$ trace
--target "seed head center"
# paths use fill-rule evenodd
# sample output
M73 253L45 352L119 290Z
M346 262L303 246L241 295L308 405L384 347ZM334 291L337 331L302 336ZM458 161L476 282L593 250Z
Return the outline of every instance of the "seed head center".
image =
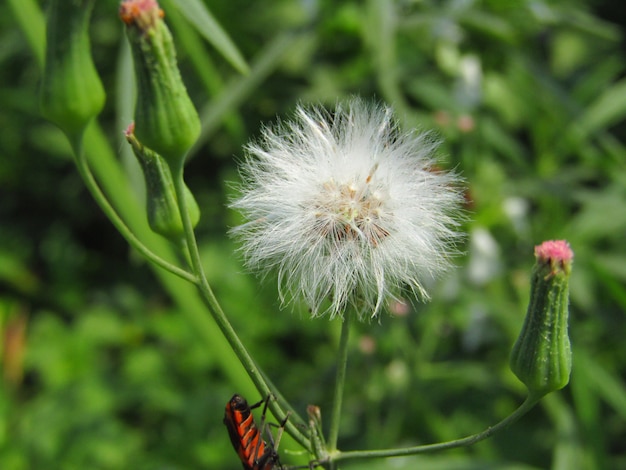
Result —
M317 226L321 235L336 244L347 242L362 241L373 247L377 246L390 233L383 226L384 204L379 194L370 187L371 175L362 183L338 183L332 179L323 184L319 199L315 202Z

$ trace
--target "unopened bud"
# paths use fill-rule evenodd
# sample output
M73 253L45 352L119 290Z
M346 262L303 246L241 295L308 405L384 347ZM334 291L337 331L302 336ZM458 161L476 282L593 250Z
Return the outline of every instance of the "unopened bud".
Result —
M309 424L310 440L313 454L318 462L325 461L328 457L328 453L326 449L326 443L323 436L321 412L320 407L313 405L307 405L307 413L309 420Z
M81 135L87 125L102 109L105 99L105 93L91 56L88 29L90 16L95 0L52 0L47 11L46 34L47 43L44 70L40 92L40 106L43 116L58 126L71 138Z
M164 14L155 0L124 0L120 6L120 17L126 25L126 30L132 52L137 83L137 99L135 113L136 136L143 144L164 157L171 168L177 170L182 167L186 153L196 141L200 133L200 121L196 110L188 95L177 66L176 54L171 34L163 20Z
M571 369L571 351L568 328L569 280L573 257L573 253L566 241L546 241L535 248L536 263L532 270L530 301L523 328L511 353L510 366L515 375L525 384L531 394L537 398L566 386L569 381Z
M132 123L125 132L126 139L130 144L142 168L146 184L147 200L147 211L149 226L155 232L175 242L179 242L184 235L184 228L178 205L170 168L162 157L150 149L144 146L138 141L133 132L134 127ZM197 204L190 190L185 186L185 200L192 224L194 228L200 217L200 212Z

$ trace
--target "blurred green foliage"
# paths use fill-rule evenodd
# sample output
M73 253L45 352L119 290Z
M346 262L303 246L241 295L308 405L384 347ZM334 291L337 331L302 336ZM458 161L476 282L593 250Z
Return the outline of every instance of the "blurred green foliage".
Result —
M288 115L298 101L331 104L354 93L393 104L406 127L435 130L442 138L443 165L458 169L468 181L469 237L459 269L433 287L430 304L412 304L408 312L359 326L352 339L340 448L346 450L411 445L458 438L481 430L511 412L523 398L524 389L507 368L508 355L525 315L533 246L546 239L566 238L574 250L570 328L574 352L574 370L569 388L547 397L536 410L505 432L472 448L440 454L342 465L362 469L626 469L626 197L626 63L623 5L607 0L413 0L301 0L209 2L210 16L200 2L162 1L176 43L182 72L203 120L203 135L187 168L187 181L203 211L198 231L209 276L220 302L267 375L302 413L307 403L330 407L338 324L279 309L273 279L261 284L244 272L225 231L239 219L225 207L245 141L259 134L260 123ZM164 283L126 245L90 199L75 170L63 135L40 117L37 104L44 34L41 7L35 0L13 0L0 4L0 325L2 375L0 389L0 469L240 469L221 421L226 400L248 382L217 345L198 332L179 288ZM93 53L107 92L107 106L98 121L108 140L90 139L91 151L115 155L126 170L127 180L114 179L109 194L129 190L141 201L141 176L121 133L132 118L132 67L114 0L97 1L91 31ZM295 445L285 441L281 460L291 464ZM105 168L98 177L112 180ZM180 5L198 9L180 13Z

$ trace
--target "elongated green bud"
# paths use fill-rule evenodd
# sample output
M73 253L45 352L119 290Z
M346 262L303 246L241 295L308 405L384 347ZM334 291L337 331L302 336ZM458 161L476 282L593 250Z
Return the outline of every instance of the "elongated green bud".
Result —
M40 92L40 106L43 116L61 128L71 139L80 136L89 122L101 111L105 101L105 93L91 56L88 32L89 21L95 0L51 0L47 13L46 52L44 70Z
M200 121L195 108L188 95L177 66L176 54L171 34L163 20L163 12L155 0L124 0L120 7L120 17L126 25L126 31L132 51L137 85L137 99L135 113L136 136L143 144L164 157L172 169L179 170L182 166L186 153L196 141L200 133Z
M573 253L566 241L546 241L535 248L536 263L532 270L530 301L522 331L513 348L510 360L511 371L527 386L529 393L537 398L566 386L571 372L571 351L568 328L569 280L573 257Z
M175 242L179 242L184 235L184 228L178 205L170 168L162 157L155 152L141 144L134 135L134 126L132 123L125 132L126 139L130 144L142 168L146 184L147 198L147 212L149 225L153 231ZM198 223L200 216L199 208L190 190L185 186L186 207L189 212L193 227Z
M307 405L307 413L309 420L309 428L311 447L317 462L323 462L328 459L328 455L326 443L323 434L321 418L321 411L319 407L314 405Z

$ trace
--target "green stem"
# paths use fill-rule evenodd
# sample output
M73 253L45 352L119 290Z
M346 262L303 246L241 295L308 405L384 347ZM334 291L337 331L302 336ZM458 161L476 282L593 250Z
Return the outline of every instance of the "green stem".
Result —
M338 438L345 381L347 362L347 357L349 333L352 320L352 312L349 308L343 320L342 325L338 353L337 370L335 383L334 400L331 412L331 417L328 444L328 450L332 453L336 451Z
M184 193L183 165L179 168L172 168L172 176L187 242L188 254L194 272L198 279L197 287L214 320L244 367L261 396L265 397L271 394L271 390L264 378L262 373L239 338L222 309L209 284L203 268L199 251L192 224L186 205L186 199ZM308 450L310 446L308 438L293 424L287 421L286 430L298 443ZM271 400L269 406L278 420L284 418L285 414L278 404L276 400Z
M330 456L332 461L362 459L405 456L469 446L485 439L508 427L529 411L539 400L542 396L529 395L523 403L510 415L496 424L479 433L456 440L441 443L394 449L359 451L337 452Z
M97 183L93 174L90 169L85 156L83 146L83 135L68 136L72 146L78 170L81 176L96 202L120 233L128 242L129 244L150 261L175 275L180 277L191 283L196 284L197 280L195 276L188 272L168 262L157 255L148 248L134 235L109 202Z
M40 68L43 69L45 53L45 35L46 29L44 16L36 0L9 0L7 3L12 10L14 15L14 20L19 26L22 32L25 36L28 42Z

